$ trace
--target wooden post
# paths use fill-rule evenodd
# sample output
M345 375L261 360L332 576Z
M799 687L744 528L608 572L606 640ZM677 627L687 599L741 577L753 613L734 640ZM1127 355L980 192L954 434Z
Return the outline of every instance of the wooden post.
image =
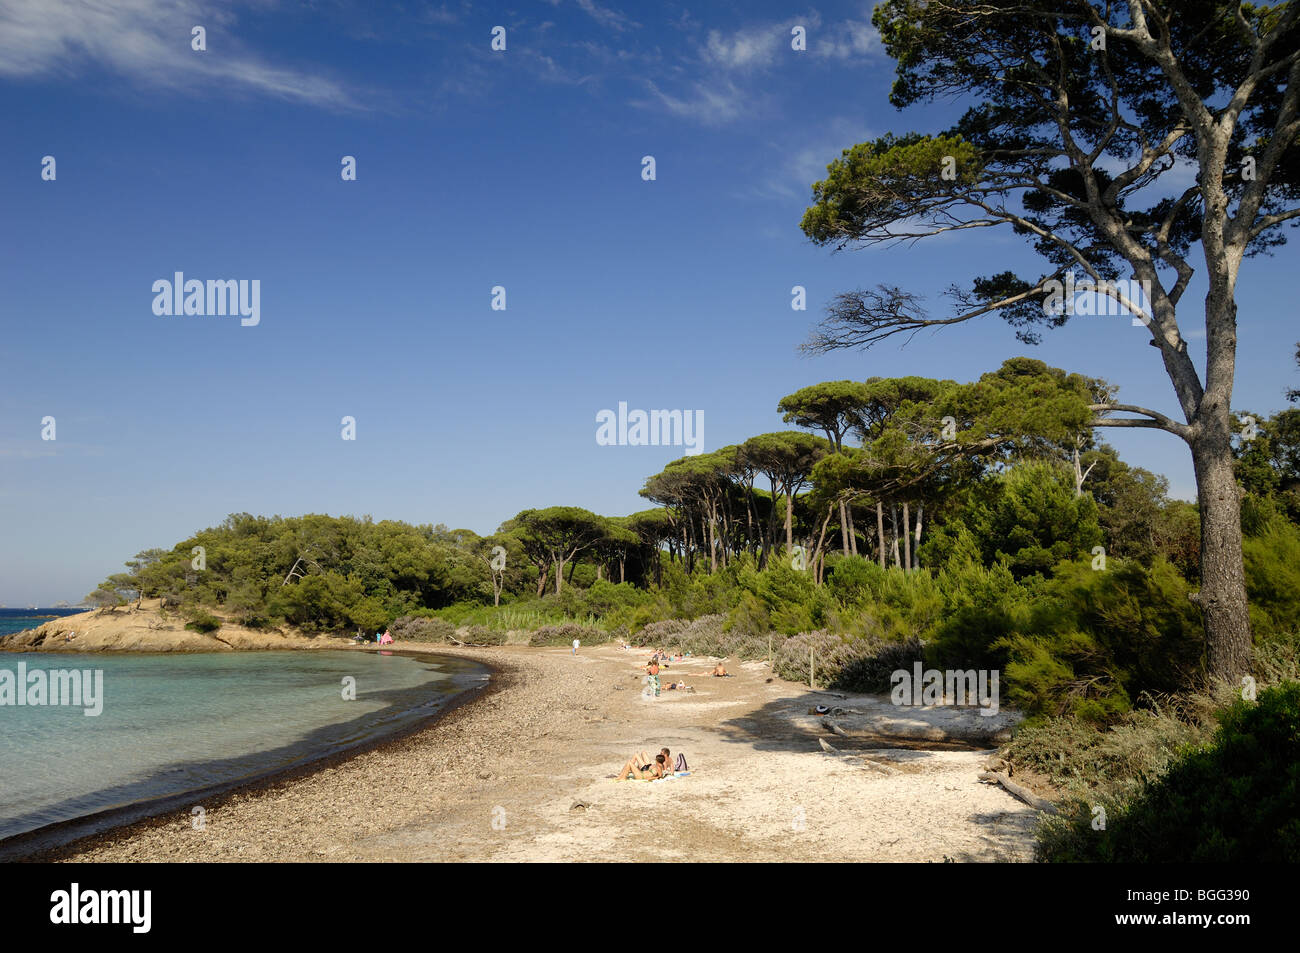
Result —
M814 649L810 646L810 688L815 688L815 664Z
M772 637L771 632L769 632L768 643L768 660L770 664L774 666L774 660L772 652Z

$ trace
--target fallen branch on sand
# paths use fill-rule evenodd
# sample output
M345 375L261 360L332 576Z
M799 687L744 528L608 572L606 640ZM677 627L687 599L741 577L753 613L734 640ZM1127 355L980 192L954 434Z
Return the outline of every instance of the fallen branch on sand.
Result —
M1051 814L1057 814L1056 805L1036 795L1024 787L1012 781L1006 775L999 772L986 771L979 773L979 779L991 783L998 783L1011 794L1035 809Z

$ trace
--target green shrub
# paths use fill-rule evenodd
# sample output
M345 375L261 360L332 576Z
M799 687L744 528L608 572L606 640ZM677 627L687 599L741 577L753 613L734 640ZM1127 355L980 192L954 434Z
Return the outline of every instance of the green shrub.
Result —
M1044 825L1040 835L1040 858L1053 861L1164 862L1300 862L1300 683L1290 682L1261 691L1257 702L1239 700L1220 715L1221 726L1209 745L1188 750L1159 778L1146 783L1131 800L1114 803L1107 811L1106 830L1092 830L1092 809L1086 801L1073 802L1069 810Z
M191 631L206 634L217 631L221 626L221 620L207 612L200 610L195 610L184 628Z
M831 594L843 605L849 605L857 602L875 589L874 581L885 572L878 564L859 556L842 556L829 563L825 583Z
M772 628L770 615L764 603L751 592L746 591L742 595L740 601L728 614L724 629L738 636L760 636L765 637Z
M1272 638L1282 633L1293 632L1300 623L1300 527L1277 518L1268 521L1259 535L1242 539L1248 593L1252 608L1258 610L1251 620L1257 637Z
M1017 578L1050 572L1053 566L1090 552L1103 538L1096 505L1090 494L1077 495L1072 475L1066 467L1049 463L1023 462L995 478L992 499L985 505L970 511L971 531L983 546L986 565L1004 560Z
M989 568L967 561L950 565L940 572L937 583L943 593L946 612L936 627L927 650L927 660L933 667L964 669L973 668L1002 669L1007 661L1005 640L1026 624L1030 590L1018 583L1005 565L996 564Z

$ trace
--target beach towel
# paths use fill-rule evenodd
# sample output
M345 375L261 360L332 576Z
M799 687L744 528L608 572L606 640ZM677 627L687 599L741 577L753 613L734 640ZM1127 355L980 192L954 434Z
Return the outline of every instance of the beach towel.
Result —
M679 777L689 776L689 771L667 775L661 778L654 779L648 778L635 778L630 776L622 780L626 781L639 781L649 783L661 783L665 781L674 780ZM616 776L611 776L607 779L617 782L618 780Z

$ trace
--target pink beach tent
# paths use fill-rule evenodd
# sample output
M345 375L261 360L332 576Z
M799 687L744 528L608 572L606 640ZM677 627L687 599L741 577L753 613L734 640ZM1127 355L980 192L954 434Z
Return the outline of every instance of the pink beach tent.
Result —
M379 644L383 645L385 644L393 644L393 639L389 631L386 630L379 639Z

